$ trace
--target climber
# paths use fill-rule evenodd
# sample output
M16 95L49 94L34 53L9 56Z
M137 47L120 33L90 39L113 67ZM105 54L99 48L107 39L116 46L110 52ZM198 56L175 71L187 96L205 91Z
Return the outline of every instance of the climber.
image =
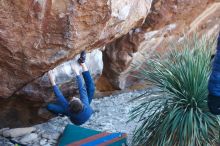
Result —
M220 115L220 32L218 37L217 44L217 50L215 55L213 59L214 59L212 65L212 71L209 79L208 86L209 93L208 98L208 106L210 110L211 113L216 115Z
M93 112L93 111L90 105L91 102L94 94L95 88L94 84L87 67L85 63L86 55L85 51L81 52L80 57L77 62L71 64L71 68L72 68L76 75L76 80L79 92L80 98L72 97L72 99L68 102L65 98L62 93L59 89L55 82L55 77L53 71L49 71L48 74L51 83L58 102L55 104L50 103L47 105L47 109L53 113L58 114L64 115L68 116L72 123L76 125L80 125L84 123L89 119ZM81 66L83 71L82 73L85 83L83 86L83 82L80 76L80 70Z

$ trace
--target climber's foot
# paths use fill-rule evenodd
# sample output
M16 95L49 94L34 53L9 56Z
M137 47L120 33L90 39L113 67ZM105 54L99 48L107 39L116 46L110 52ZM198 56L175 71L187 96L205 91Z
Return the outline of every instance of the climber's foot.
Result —
M82 51L80 55L80 59L79 57L78 62L80 64L85 63L86 57L86 52L84 51Z

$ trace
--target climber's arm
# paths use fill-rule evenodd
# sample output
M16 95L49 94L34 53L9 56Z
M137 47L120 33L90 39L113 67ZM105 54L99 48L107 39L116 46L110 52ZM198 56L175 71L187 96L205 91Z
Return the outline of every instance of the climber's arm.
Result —
M56 86L55 80L55 76L53 75L53 71L52 70L48 72L48 76L50 80L51 84L53 87L53 89L58 101L63 107L64 108L66 109L68 106L68 102L65 98L57 85Z

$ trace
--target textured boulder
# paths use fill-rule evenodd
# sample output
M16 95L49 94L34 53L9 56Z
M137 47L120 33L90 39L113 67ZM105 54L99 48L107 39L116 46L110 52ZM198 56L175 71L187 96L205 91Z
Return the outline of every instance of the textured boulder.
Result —
M122 89L125 87L126 79L126 75L131 65L131 63L133 59L133 55L138 51L138 47L140 43L144 40L144 34L138 31L140 30L136 29L131 31L126 35L122 37L114 42L106 46L106 48L104 52L103 53L103 61L104 65L103 76L107 77L109 82L117 89Z
M131 64L134 62L140 61L144 59L144 56L150 57L154 55L156 50L159 53L166 52L167 46L170 41L175 41L182 37L184 33L190 33L198 27L206 28L206 25L210 25L205 31L209 30L211 34L214 34L210 31L216 30L216 26L211 29L212 25L213 27L216 22L218 26L218 15L217 11L218 3L214 3L212 6L212 2L207 0L199 1L183 1L177 2L169 0L160 0L158 1L154 1L151 11L142 27L137 28L132 30L126 35L107 45L105 51L103 53L104 69L102 75L97 82L97 89L101 91L109 91L117 89L123 89L130 86L137 80L129 75L134 73L131 71ZM31 83L26 86L15 95L21 95L28 98L32 100L39 100L43 98L45 102L48 97L52 97L52 93L46 77L44 76ZM61 86L63 90L65 95L71 95L74 88L72 83L67 83ZM199 29L199 32L203 34L202 29ZM189 15L188 11L192 11L193 12ZM209 22L203 22L208 20L209 18ZM199 5L196 7L194 6Z
M47 71L59 64L70 59L82 50L85 49L90 50L104 45L127 33L131 29L142 24L151 6L151 0L85 0L81 1L75 0L64 0L60 1L48 0L21 0L17 1L11 0L2 0L0 3L0 10L1 14L0 19L1 26L0 31L0 77L0 97L8 97L23 87L28 83L41 76Z
M179 1L167 0L156 0L152 5L151 11L147 17L145 22L142 27L132 30L128 34L106 46L103 56L104 65L103 74L101 80L109 81L107 85L109 89L109 84L111 84L112 88L119 89L123 89L134 84L137 80L130 75L136 74L132 70L132 64L134 63L136 66L138 68L143 60L153 56L158 53L165 53L169 47L169 42L176 42L181 40L185 36L182 34L190 34L195 31L199 34L203 34L212 35L219 31L220 19L220 3L207 0ZM106 88L102 86L105 91Z

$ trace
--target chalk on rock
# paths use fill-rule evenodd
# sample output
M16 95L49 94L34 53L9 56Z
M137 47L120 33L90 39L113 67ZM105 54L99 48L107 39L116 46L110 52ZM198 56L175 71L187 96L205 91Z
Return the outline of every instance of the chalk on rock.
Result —
M23 144L30 143L31 142L38 138L38 135L36 133L32 133L27 135L26 135L19 141Z

